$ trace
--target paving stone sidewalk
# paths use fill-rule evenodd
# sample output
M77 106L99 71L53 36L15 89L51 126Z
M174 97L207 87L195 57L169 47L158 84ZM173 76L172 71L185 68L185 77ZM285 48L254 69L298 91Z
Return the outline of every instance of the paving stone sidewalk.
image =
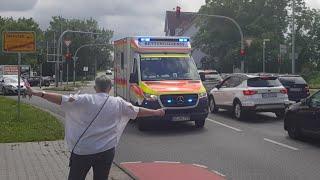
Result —
M48 141L43 142L17 143L0 143L0 180L62 180L67 179L69 169L68 165L69 153L65 147L64 141ZM109 180L131 180L131 178L120 169L117 166L113 165L110 174ZM86 180L92 180L92 168L88 174L88 175Z

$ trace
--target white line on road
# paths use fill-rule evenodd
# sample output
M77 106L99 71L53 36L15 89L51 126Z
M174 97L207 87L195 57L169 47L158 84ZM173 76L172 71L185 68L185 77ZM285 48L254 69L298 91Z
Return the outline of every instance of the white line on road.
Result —
M266 141L277 145L293 150L295 150L296 151L300 149L284 144L279 142L266 138L263 139Z
M166 161L154 161L154 163L168 163L177 164L181 162Z
M225 124L211 119L209 118L206 119L209 121L217 124L231 129L238 132L242 132L242 130L231 126Z

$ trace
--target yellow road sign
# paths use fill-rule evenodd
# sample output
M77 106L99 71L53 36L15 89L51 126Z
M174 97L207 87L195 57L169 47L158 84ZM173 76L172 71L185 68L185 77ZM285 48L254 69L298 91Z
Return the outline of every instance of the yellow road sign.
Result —
M36 50L36 39L35 32L25 31L6 31L8 32L3 32L3 51L7 53L22 53L35 52Z

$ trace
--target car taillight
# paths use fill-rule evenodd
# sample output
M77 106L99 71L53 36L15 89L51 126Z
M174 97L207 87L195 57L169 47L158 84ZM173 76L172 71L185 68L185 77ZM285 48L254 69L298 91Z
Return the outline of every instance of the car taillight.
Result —
M283 94L288 94L288 90L285 88L286 89L282 89L279 91Z
M244 90L243 93L245 96L250 96L258 93L256 92L258 91L248 90Z

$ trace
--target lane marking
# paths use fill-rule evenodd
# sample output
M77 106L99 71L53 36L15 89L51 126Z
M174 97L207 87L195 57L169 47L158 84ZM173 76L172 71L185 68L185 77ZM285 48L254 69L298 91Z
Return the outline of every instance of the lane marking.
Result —
M212 122L225 127L233 130L238 132L242 132L242 130L231 126L225 124L211 119L209 118L206 119L211 122Z
M211 171L223 177L225 177L227 176L215 170L213 170Z
M207 169L208 167L203 165L197 164L192 164L192 165L203 168Z
M154 163L170 163L177 164L181 162L166 161L154 161Z
M284 144L267 138L264 138L265 141L278 145L292 150L297 151L300 149Z

